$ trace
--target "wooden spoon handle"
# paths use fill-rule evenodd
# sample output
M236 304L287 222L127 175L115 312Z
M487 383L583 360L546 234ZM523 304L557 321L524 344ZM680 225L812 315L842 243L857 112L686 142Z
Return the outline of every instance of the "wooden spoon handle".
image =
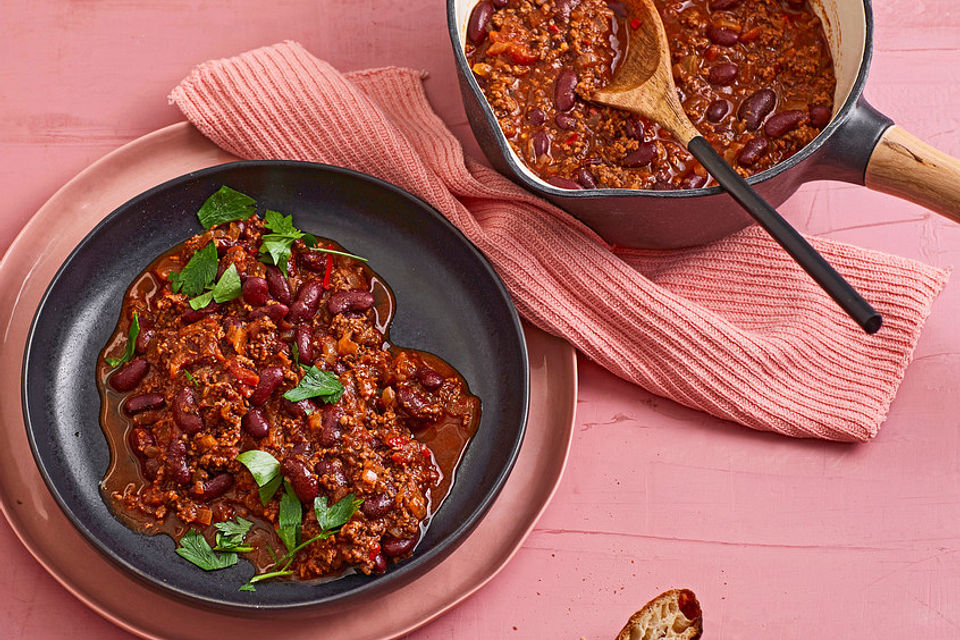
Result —
M956 222L960 222L960 161L936 149L897 126L892 126L884 133L872 154L866 169L865 184L870 189L894 195L925 207Z
M868 333L872 334L879 330L882 323L881 315L768 203L713 149L704 137L698 136L690 140L688 149L717 181L788 253L846 313Z

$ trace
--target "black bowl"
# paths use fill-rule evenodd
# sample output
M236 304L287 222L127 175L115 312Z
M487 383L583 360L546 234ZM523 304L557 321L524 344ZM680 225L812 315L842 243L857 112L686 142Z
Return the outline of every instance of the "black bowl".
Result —
M67 517L99 551L149 584L187 599L237 610L340 606L385 594L425 573L463 542L494 501L512 469L524 434L528 397L528 371L525 344L518 316L497 274L477 250L433 208L405 191L369 176L341 168L303 162L261 161L231 163L191 173L160 185L122 205L91 231L61 266L40 303L25 349L23 375L23 410L28 437L41 474ZM478 433L468 447L451 491L433 519L413 557L394 565L382 576L353 575L321 584L279 582L258 584L255 594L236 590L254 573L246 560L228 569L206 573L178 557L173 540L166 535L146 536L130 530L114 517L100 496L99 484L109 463L109 450L99 424L100 402L95 373L97 356L115 328L123 296L132 279L165 250L202 230L195 216L198 207L223 184L254 196L263 206L292 215L300 228L337 240L349 250L369 258L371 267L385 278L396 294L398 309L389 335L395 344L436 353L460 371L483 404Z

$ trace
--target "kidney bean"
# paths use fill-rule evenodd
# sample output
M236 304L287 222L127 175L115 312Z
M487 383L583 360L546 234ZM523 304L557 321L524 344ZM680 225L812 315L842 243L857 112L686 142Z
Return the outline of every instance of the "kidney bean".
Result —
M396 538L392 536L384 536L381 540L381 550L384 555L388 557L397 557L404 556L413 551L419 539L419 534L415 534L412 538Z
M553 176L547 179L548 183L556 187L564 189L578 190L584 188L579 183L569 179L558 176Z
M257 277L248 277L243 281L241 289L242 296L244 301L252 306L258 307L266 304L269 296L269 289L267 281L263 278Z
M333 460L321 459L315 466L315 472L319 478L326 476L336 485L340 487L346 487L348 480L342 469L342 463L338 460Z
M337 292L331 295L327 303L328 310L333 314L337 314L349 311L364 312L371 308L374 302L374 296L370 291L359 290L341 291Z
M285 412L294 417L302 418L317 410L316 406L311 400L307 399L294 403L282 397L281 405Z
M269 424L261 409L257 408L252 408L245 414L241 420L241 427L251 436L257 438L262 438L268 435L269 429Z
M736 6L740 3L740 0L711 0L710 5L710 10L724 10L732 8Z
M576 72L570 68L565 68L560 71L555 81L555 91L554 100L556 108L562 112L571 110L575 103L575 91L578 80Z
M382 574L386 572L387 568L387 562L382 554L378 553L374 558L373 572L377 574Z
M776 103L776 94L771 89L762 89L752 94L742 102L738 110L738 118L744 121L747 129L752 130L759 128L763 121L773 110Z
M184 442L178 438L172 438L167 448L165 464L167 472L167 476L176 483L181 485L189 483L191 479L191 474L186 461L186 446Z
M467 37L469 41L475 45L482 43L487 37L489 23L494 11L494 6L489 2L485 1L477 4L472 11L467 24Z
M797 127L800 123L807 115L806 111L798 110L789 110L775 114L769 118L764 126L764 133L771 138L777 138L782 136Z
M380 517L390 512L395 503L394 497L386 493L380 493L365 498L361 506L361 511L369 518L375 518Z
M710 25L706 30L706 34L709 40L715 44L729 47L737 44L739 37L738 33L731 29L714 25Z
M129 391L136 387L143 379L146 375L150 367L148 361L142 358L137 358L125 364L115 373L110 378L110 384L115 390L123 392Z
M307 250L299 252L298 256L300 264L306 269L315 272L321 273L325 271L327 255L329 255L322 252Z
M684 188L691 189L699 188L706 184L708 178L697 173L692 173L683 179L683 184Z
M401 406L411 415L417 418L428 419L432 417L430 409L430 402L426 395L414 387L404 385L399 387L397 391L397 398Z
M285 305L290 305L292 301L292 297L288 281L278 267L274 266L266 266L266 278L270 294L279 302Z
M624 167L634 168L648 165L657 155L657 148L655 143L651 142L646 142L639 145L638 149L627 154L624 158L621 163Z
M142 428L134 428L129 433L128 438L128 442L131 448L136 455L142 458L151 457L146 455L145 450L149 447L156 447L156 441L152 433Z
M832 112L830 108L823 105L811 105L809 108L809 118L811 126L822 129L829 123L832 118Z
M576 118L568 114L560 113L555 116L555 121L558 127L564 130L570 130L575 128L576 122Z
M126 415L134 415L141 412L162 407L165 403L164 396L156 393L148 393L134 396L128 399L125 403L123 408Z
M641 141L644 139L644 127L643 122L637 119L625 120L625 131L629 137Z
M550 143L551 143L549 135L541 129L534 133L531 139L532 146L535 156L538 158L543 155L547 154L550 149Z
M266 316L271 318L274 322L278 322L288 315L289 309L285 304L279 303L274 303L261 307L254 310L250 313L250 318L253 319Z
M316 477L308 468L305 463L296 458L289 457L284 459L280 466L281 473L291 484L297 497L304 503L310 503L319 495L319 485Z
M417 378L423 387L429 390L433 390L439 388L445 379L439 373L432 369L428 368L420 368L417 373Z
M145 353L147 350L151 341L155 335L153 324L146 321L140 320L140 330L135 343L135 351L138 353Z
M756 164L767 152L769 145L768 141L762 137L755 137L745 144L737 156L737 161L741 166L750 167Z
M725 62L713 66L709 71L708 76L708 80L711 84L724 86L731 84L736 78L740 69L737 64L730 62Z
M234 478L232 474L228 473L221 473L203 482L202 489L198 496L204 500L210 500L219 497L234 485ZM196 495L196 492L191 492Z
M652 187L652 190L661 191L673 190L674 188L672 184L668 181L660 179L657 179Z
M175 423L185 432L191 435L200 431L204 425L203 420L200 416L197 408L193 389L189 387L184 387L177 394L174 399L172 406L172 413Z
M719 123L724 119L729 111L730 105L726 100L718 99L709 104L705 112L705 118L712 123Z
M219 310L222 305L212 300L208 305L198 310L194 310L188 305L186 310L181 315L182 324L191 324L201 319L206 316Z
M340 420L343 415L343 410L338 407L329 405L324 407L322 417L321 430L318 439L319 444L324 447L334 447L338 443L342 436L340 425Z
M543 124L546 119L546 115L544 111L537 107L535 107L527 112L527 118L530 123L535 126L539 126Z
M313 334L310 325L298 325L295 331L295 343L297 346L299 362L306 365L312 365L315 359L312 342Z
M597 188L596 180L591 172L585 168L580 168L577 173L577 181L585 188L593 189Z
M318 280L310 280L300 285L295 302L291 305L288 318L290 322L296 323L306 321L310 319L316 314L323 291L322 283Z
M281 367L277 366L268 366L259 371L259 381L254 391L249 398L249 402L256 407L264 404L283 379L283 371Z

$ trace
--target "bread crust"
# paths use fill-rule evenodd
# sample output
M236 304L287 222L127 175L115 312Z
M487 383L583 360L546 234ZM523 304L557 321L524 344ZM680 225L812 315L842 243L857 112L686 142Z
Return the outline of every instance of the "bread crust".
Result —
M615 640L698 640L702 634L702 611L695 594L690 589L671 589L657 596L632 615Z

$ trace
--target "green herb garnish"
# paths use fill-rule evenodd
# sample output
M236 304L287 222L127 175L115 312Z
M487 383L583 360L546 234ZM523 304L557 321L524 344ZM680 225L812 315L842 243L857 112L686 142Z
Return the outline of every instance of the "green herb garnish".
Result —
M364 262L369 262L366 258L350 253L342 251L331 249L319 247L311 247L310 250L320 252L348 257L357 260Z
M138 312L134 311L128 333L128 340L124 351L120 358L105 358L106 362L112 367L116 367L132 359L135 349L136 343L140 330Z
M206 571L222 569L237 564L238 558L236 553L230 552L219 555L213 551L206 539L196 529L190 529L180 540L180 546L176 549L176 553L185 559Z
M289 481L284 481L284 492L281 498L278 517L278 535L289 552L299 544L300 531L303 515L301 502L295 494Z
M295 227L292 221L292 216L284 216L278 212L271 210L266 210L263 224L273 233L261 235L261 261L277 266L286 277L287 273L287 264L289 260L293 243L297 240L309 236Z
M227 552L244 553L253 551L253 547L242 545L245 537L252 526L252 522L238 516L234 521L227 521L213 524L217 530L215 551Z
M238 298L241 294L242 285L240 277L235 264L231 264L224 272L219 281L213 287L207 286L210 290L199 296L192 298L189 302L190 306L195 310L199 310L210 304L211 300L221 303Z
M308 540L299 543L292 547L284 540L289 552L278 560L274 566L280 566L278 570L253 576L249 581L240 587L240 591L255 591L254 583L270 579L290 575L294 572L288 569L299 551L316 541L328 538L338 532L343 525L347 523L358 510L363 501L351 493L328 508L326 496L318 497L314 500L314 509L317 520L322 530L320 534ZM288 485L285 489L284 498L288 492L297 503L298 513L301 508L299 502ZM296 526L296 537L300 537L300 521ZM283 504L281 500L281 528L283 517Z
M280 464L275 457L265 451L255 450L248 450L237 456L237 460L247 467L260 489L260 497L263 504L268 502L279 487L282 479L279 473Z
M236 220L244 220L253 215L256 201L252 198L227 186L222 186L219 190L209 197L197 212L198 219L206 230L216 225Z
M314 501L314 509L318 524L325 531L333 532L349 521L359 508L363 501L351 493L333 505L328 507L326 496L318 496Z
M293 362L297 370L299 370L306 367L303 365L299 362L299 349L295 341L291 345L291 351Z
M196 387L199 388L199 383L193 375L188 371L184 370L184 374L188 381Z
M215 280L218 268L218 256L215 242L211 241L203 248L195 252L181 272L169 272L168 278L173 293L182 292L189 297L200 296L211 283Z
M292 402L298 402L305 399L319 397L326 403L331 404L338 402L344 391L342 384L334 373L320 370L314 365L309 368L304 376L296 387L286 392L283 397Z

